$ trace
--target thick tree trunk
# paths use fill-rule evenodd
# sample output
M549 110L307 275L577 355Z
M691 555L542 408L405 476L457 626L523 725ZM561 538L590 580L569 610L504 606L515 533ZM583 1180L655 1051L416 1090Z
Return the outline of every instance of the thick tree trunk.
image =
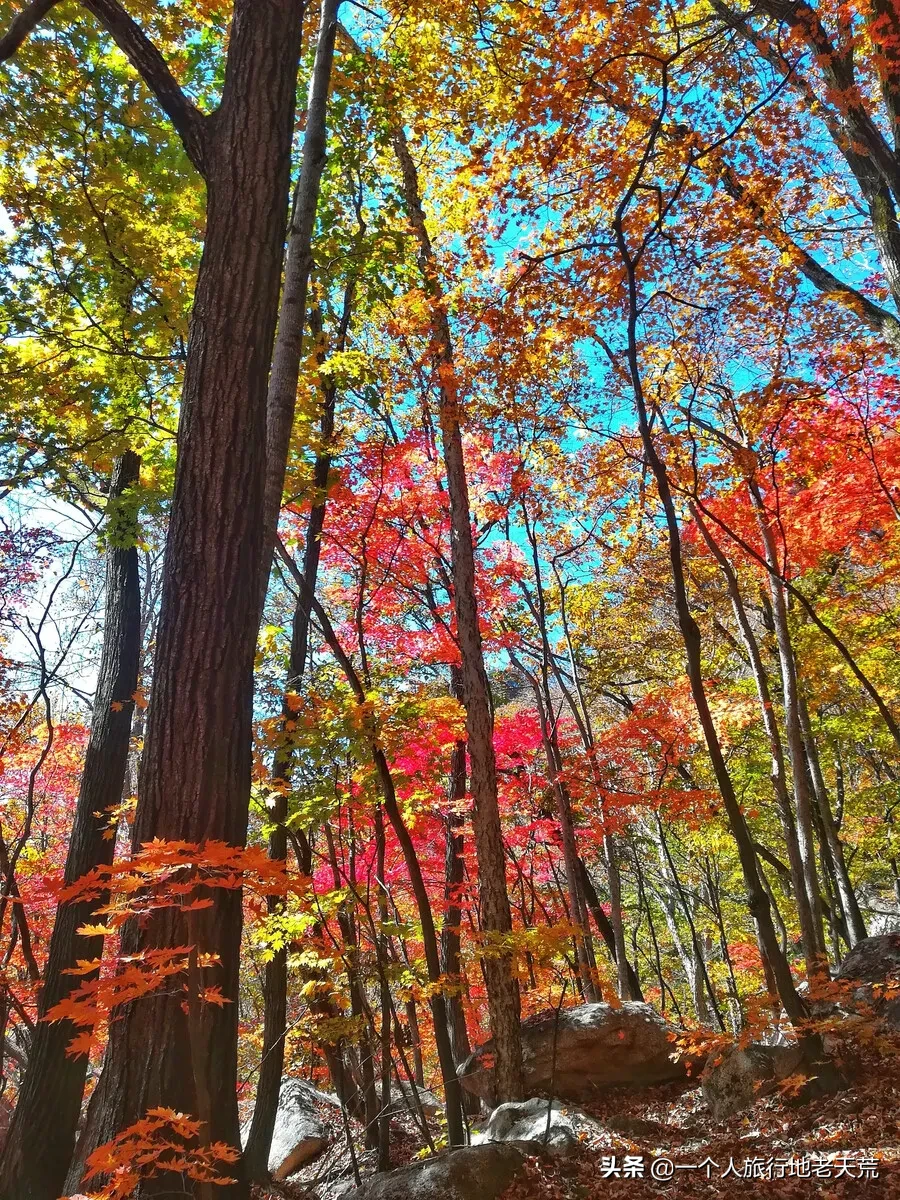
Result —
M288 202L290 154L300 43L300 6L296 0L235 0L221 108L210 120L206 150L207 232L193 309L179 429L176 480L166 552L153 688L134 829L134 847L157 837L201 843L213 839L240 846L245 842L248 815L254 651L257 631L259 566L261 557L267 379L274 334ZM209 1138L239 1145L236 1092L238 988L241 927L241 894L219 891L211 908L198 912L190 937L183 918L167 910L126 931L125 952L194 942L221 959L208 981L220 985L226 1005L207 1005L191 1038L180 995L153 995L128 1006L112 1025L102 1078L94 1093L71 1182L77 1192L85 1155L159 1104L197 1115L204 1095L210 1104ZM146 1196L181 1190L185 1183L159 1176L145 1184ZM220 1200L247 1196L245 1181L219 1189Z
M105 813L121 801L127 766L141 646L141 607L137 548L111 545L107 556L103 637L90 734L67 854L65 880L69 885L93 868L111 862L116 841L107 835ZM33 1031L26 1069L0 1163L0 1194L7 1200L55 1200L61 1194L75 1143L88 1061L87 1056L67 1057L65 1048L77 1031L68 1021L49 1023L38 1019ZM61 904L57 911L38 1003L39 1019L79 985L85 977L65 973L80 960L100 957L103 938L79 936L77 929L92 920L100 901ZM139 458L127 451L116 465L109 494L113 501L138 481ZM40 1152L35 1141L40 1130Z
M484 660L475 585L475 557L461 427L462 414L457 385L449 323L420 199L417 173L402 128L394 129L392 141L401 169L406 211L416 239L424 286L430 302L434 365L438 381L440 426L451 513L451 562L457 630L460 651L473 802L473 830L479 870L479 901L482 931L486 945L484 967L495 1056L495 1076L498 1102L523 1098L519 990L510 953L501 946L513 927L506 880L506 860L499 812L493 736L493 709Z

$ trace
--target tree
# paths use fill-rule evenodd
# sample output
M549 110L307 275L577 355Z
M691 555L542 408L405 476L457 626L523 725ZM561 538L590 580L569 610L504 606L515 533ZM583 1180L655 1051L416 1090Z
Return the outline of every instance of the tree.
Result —
M207 187L207 229L193 306L179 429L179 454L166 556L153 692L133 836L135 847L157 836L197 841L215 838L240 846L246 835L250 774L249 744L258 565L262 551L262 492L265 470L265 395L280 283L301 24L300 6L292 0L260 6L240 0L234 5L220 106L214 115L203 115L182 92L157 48L114 0L84 5L107 28L171 120ZM240 899L227 895L198 920L197 942L221 958L221 986L230 1003L203 1020L201 1058L190 1057L185 1017L178 1004L160 997L117 1021L80 1147L79 1160L161 1102L198 1115L214 1139L237 1144L236 1071L236 1008L240 938ZM163 915L147 930L131 929L130 945L177 945L185 932ZM21 13L2 44L7 58L53 6L41 0ZM152 1192L168 1186L164 1180L149 1185Z
M495 1052L497 1097L501 1100L521 1099L523 1094L519 996L509 954L501 943L512 927L505 873L505 860L497 800L496 767L493 748L493 707L484 661L475 587L475 564L465 460L463 451L461 398L456 377L449 321L441 291L437 265L425 224L414 164L402 128L397 128L392 139L402 175L407 212L417 243L420 268L431 311L434 364L439 394L439 418L451 513L451 554L455 615L460 648L462 692L467 715L467 747L470 760L476 846L479 860L479 890L482 924L487 940L485 967Z
M133 515L129 513L129 491L138 483L139 459L129 451L119 462L111 483L107 534L108 550L104 628L93 720L66 861L65 880L69 885L99 864L112 862L114 839L107 825L123 793L135 703L141 646L139 574ZM0 1185L9 1196L50 1195L58 1192L72 1156L87 1067L86 1056L71 1058L65 1051L72 1035L67 1023L47 1023L40 1020L75 987L76 979L69 973L79 958L95 957L102 940L78 937L78 929L92 920L92 905L85 902L59 906L41 987L38 1014L16 1108L0 1161ZM39 1125L47 1130L43 1153L34 1161L27 1151L32 1132Z

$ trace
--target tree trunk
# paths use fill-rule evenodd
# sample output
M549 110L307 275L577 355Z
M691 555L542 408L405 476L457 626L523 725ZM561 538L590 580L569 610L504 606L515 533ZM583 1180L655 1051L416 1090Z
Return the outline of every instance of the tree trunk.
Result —
M587 905L595 921L598 930L605 943L619 975L619 948L613 925L603 909L584 861L581 859L581 879ZM626 957L626 981L628 992L627 999L643 1002L644 998L639 979L631 964Z
M867 930L849 874L843 847L833 815L819 759L806 702L801 695L799 713L805 748L814 794L819 812L826 845L831 859L837 888L844 914L851 947L867 936Z
M463 835L460 828L465 820L461 813L451 812L447 818L445 834L445 913L441 931L441 952L443 971L457 986L445 997L454 1060L458 1066L470 1055L471 1048L462 993L465 981L461 971L461 936L462 908L460 894L465 874ZM466 745L463 740L454 744L451 760L449 786L450 805L458 805L465 799L467 786ZM463 1088L461 1098L465 1115L476 1115L481 1104L477 1096ZM460 667L451 666L451 694L462 702L462 683Z
M578 728L587 757L595 786L601 821L604 825L603 844L610 901L610 922L614 937L615 949L613 956L617 971L618 996L623 1000L639 1000L642 995L636 976L628 959L622 898L621 877L617 840L614 834L606 828L606 809L601 778L596 757L592 724L571 639L566 608L566 588L557 571L560 599L560 617L566 642L575 695L566 687L553 655L550 659L558 685L565 698Z
M577 931L575 943L575 961L585 999L591 1002L600 1000L590 928L578 869L579 857L569 791L563 780L563 765L557 730L558 720L553 714L553 700L550 683L552 653L547 632L547 614L537 536L530 520L524 500L522 506L525 529L531 549L536 599L536 604L530 603L541 642L541 671L539 679L531 674L514 656L510 656L516 667L533 688L538 708L547 767L556 802L566 879L567 906L570 922ZM624 963L626 956L622 952L619 959Z
M748 655L760 704L763 725L769 744L772 760L771 779L784 835L807 966L807 970L814 971L816 960L815 919L809 897L802 853L787 783L783 748L769 685L769 678L763 662L758 642L745 608L734 568L713 537L697 506L691 504L691 513L706 544L723 573L740 633Z
M513 928L506 879L506 861L499 812L493 736L493 710L484 659L475 587L475 561L468 488L461 431L461 414L450 329L434 256L421 205L417 174L402 128L394 129L392 141L401 169L406 211L416 239L425 290L430 302L434 365L438 381L440 426L451 513L451 565L464 697L473 802L473 829L479 872L479 902L482 931L487 952L483 959L496 1064L494 1073L498 1101L522 1099L524 1091L521 1056L520 997L511 954L501 945Z
M376 880L379 926L375 940L379 971L380 1013L380 1094L378 1141L378 1171L389 1171L391 1164L390 1139L391 1073L391 1029L392 1003L387 972L388 962L388 939L384 931L388 921L387 892L385 876L386 842L382 810L377 806L374 815L376 850Z
M721 1031L725 1032L725 1024L707 968L702 944L697 932L692 912L666 838L664 828L658 813L654 813L663 879L673 884L688 926L691 938L691 955L682 950L682 959L690 964L689 975L698 1021L702 1024L709 1020L709 1011L711 1006ZM674 920L674 903L671 909L666 909L673 931L678 932ZM705 1001L708 995L709 1004Z
M242 845L246 837L251 771L251 727L265 459L265 403L278 300L288 201L290 155L300 43L300 5L294 0L235 0L221 106L206 128L207 232L194 301L180 417L175 487L166 549L154 679L133 840L135 848L154 838ZM210 1140L240 1144L236 1089L241 894L219 890L212 907L194 915L201 950L221 958L209 981L220 986L227 1004L206 1006L191 1058L188 1024L179 995L152 995L126 1007L112 1026L102 1077L94 1093L70 1183L77 1192L84 1157L158 1104L197 1115L201 1091L210 1097ZM125 952L186 944L185 920L168 909L125 931ZM141 1188L144 1196L184 1189L184 1180L157 1176ZM220 1200L247 1197L244 1180L219 1189ZM185 1066L194 1061L201 1078Z
M56 916L38 1002L38 1013L18 1100L0 1161L0 1195L11 1200L54 1200L61 1194L75 1143L88 1061L85 1055L73 1059L65 1054L67 1045L77 1031L68 1021L49 1023L42 1020L48 1010L68 996L86 977L66 974L81 959L99 958L104 939L78 935L78 927L96 920L95 911L101 901L60 904ZM65 881L69 885L95 867L112 862L116 840L108 835L105 814L121 801L127 766L141 646L141 607L137 547L111 544L107 554L103 638L90 734L66 860ZM129 450L118 460L109 495L113 502L138 481L139 458ZM40 1129L40 1153L35 1144Z
M261 1063L251 1126L244 1155L248 1179L262 1183L268 1180L268 1160L276 1118L284 1063L284 1042L287 1010L288 952L284 946L266 963L263 988L264 1006L264 1031ZM305 670L309 643L309 608L301 595L297 601L293 615L291 645L282 714L282 744L275 756L271 777L275 798L271 816L273 827L269 842L269 858L285 863L287 856L287 802L293 768L293 754L287 724L293 717L288 694L300 688ZM303 576L315 591L326 508L326 492L331 462L330 445L334 430L336 391L333 385L322 380L320 386L323 403L320 427L323 451L316 456L312 478L314 501L309 514L304 544ZM269 912L277 911L283 901L273 896L268 899ZM320 321L311 315L312 332L321 334Z
M667 470L658 453L650 426L640 371L637 336L638 304L636 264L626 247L621 208L613 227L627 278L627 358L645 461L652 472L665 517L669 560L678 622L684 646L689 683L714 773L736 847L747 892L747 904L773 972L788 1019L795 1025L802 1025L809 1014L795 987L789 964L779 945L768 898L762 884L752 838L734 788L709 705L703 674L701 633L690 609L684 572L680 528ZM807 1067L820 1077L822 1085L837 1084L838 1078L832 1064L825 1061L821 1038L804 1033L800 1039Z
M782 678L785 730L793 780L797 833L811 924L803 931L804 953L810 978L821 973L827 962L812 821L812 803L807 775L799 710L798 678L790 633L785 589L780 581L783 573L779 568L777 554L762 496L755 482L751 480L748 485L770 573L769 577L773 619Z
M461 1100L461 1088L454 1061L444 996L440 987L442 975L438 937L427 889L413 841L400 810L389 763L373 728L370 732L369 741L373 764L378 778L384 809L402 852L420 921L422 942L429 982L435 986L429 1001L444 1090L449 1140L451 1145L463 1145L464 1139ZM358 704L365 703L366 690L351 661L344 651L327 614L315 597L302 575L293 567L294 577L300 587L303 600L314 614L327 644L342 670Z
M519 665L526 677L533 684L537 704L547 767L556 804L566 882L565 899L571 925L577 930L575 941L575 963L586 1002L596 1002L602 999L598 988L594 958L581 882L580 863L568 789L562 779L562 762L555 725L549 718L547 704L552 700L545 679L543 692L539 684ZM617 946L617 964L625 959Z
M359 1088L363 1103L363 1121L365 1128L365 1145L367 1149L377 1149L379 1142L379 1106L372 1046L373 1031L368 1008L364 981L360 977L358 939L352 910L346 900L340 904L337 915L342 937L352 1015L359 1021L358 1043L359 1047ZM326 833L334 890L344 887L347 881L342 876L330 827L326 825ZM350 878L351 890L355 881Z
M259 613L263 608L275 544L294 415L307 307L308 288L312 266L312 244L321 180L326 160L327 113L337 27L337 15L342 0L322 0L317 45L309 92L300 171L294 199L277 335L273 351L266 406L266 470L263 507L263 537L259 584Z

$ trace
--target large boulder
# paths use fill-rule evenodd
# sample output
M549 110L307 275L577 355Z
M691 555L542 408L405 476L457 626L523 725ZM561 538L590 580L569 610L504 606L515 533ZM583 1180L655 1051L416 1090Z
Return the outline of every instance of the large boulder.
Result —
M408 1080L397 1080L391 1087L391 1115L397 1115L418 1117L420 1108L423 1115L427 1118L432 1118L442 1111L443 1107L442 1103L431 1091Z
M269 1172L275 1180L284 1180L324 1150L330 1139L329 1131L316 1112L315 1103L331 1103L332 1098L300 1080L285 1079L282 1083L268 1163ZM245 1144L249 1131L249 1121L242 1131L242 1139Z
M505 1142L497 1142L470 1146L451 1151L431 1159L372 1177L359 1188L348 1193L341 1200L497 1200L524 1167L526 1155L522 1148Z
M836 977L840 981L857 982L860 986L853 989L852 1000L853 1005L871 1005L875 1011L891 1028L900 1030L900 993L892 989L885 991L886 985L893 984L895 989L900 981L900 933L891 933L862 939L855 945L844 960Z
M550 1103L545 1098L533 1098L522 1102L507 1102L497 1107L491 1114L481 1138L488 1142L537 1142L546 1147L554 1156L563 1157L571 1155L579 1148L582 1134L586 1138L602 1136L602 1126L577 1108L565 1107L557 1101Z
M756 1099L774 1090L779 1082L793 1074L799 1069L802 1059L801 1051L797 1045L766 1045L754 1043L745 1047L734 1045L712 1056L701 1074L701 1091L714 1119L720 1121L752 1106Z
M685 1063L673 1059L672 1027L648 1004L631 1002L616 1006L601 1003L587 1004L560 1011L558 1022L556 1012L543 1013L524 1021L521 1027L525 1084L527 1092L551 1092L554 1096L575 1100L587 1099L595 1092L616 1086L643 1087L683 1078L686 1074ZM493 1044L490 1040L477 1048L459 1068L463 1086L490 1104L494 1103ZM555 1070L553 1059L554 1035L556 1039Z

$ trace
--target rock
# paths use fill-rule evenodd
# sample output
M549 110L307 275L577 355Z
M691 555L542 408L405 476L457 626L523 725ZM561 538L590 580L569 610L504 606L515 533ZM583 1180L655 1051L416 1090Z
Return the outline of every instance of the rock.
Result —
M297 1079L292 1081L294 1088L306 1097L310 1105L318 1103L331 1106L339 1110L343 1107L340 1098L335 1094L322 1091L304 1080Z
M491 1113L483 1137L486 1142L538 1142L556 1156L565 1157L575 1152L580 1144L579 1129L593 1129L598 1133L602 1132L598 1124L577 1109L569 1111L556 1101L549 1105L550 1117L548 1133L548 1100L541 1098L534 1098L521 1102L508 1102L500 1105Z
M895 932L863 939L858 942L845 958L837 974L837 978L850 979L870 983L883 982L891 972L900 971L900 933Z
M803 1060L799 1046L764 1045L755 1043L745 1047L734 1045L711 1057L701 1076L701 1091L714 1120L724 1120L736 1113L750 1107L757 1098L774 1090L777 1083L796 1072Z
M491 1142L453 1150L431 1159L372 1177L359 1188L348 1193L341 1200L496 1200L509 1186L525 1164L526 1156L522 1148L504 1142Z
M444 1109L441 1102L432 1092L409 1081L401 1080L391 1085L391 1111L392 1115L410 1116L414 1119L418 1118L418 1111L416 1103L416 1094L425 1118L432 1118Z
M887 983L900 981L900 933L889 933L863 939L855 945L844 960L836 977L839 980L859 982L861 986L854 989L852 998L855 1005L871 1005L879 1016L893 1029L900 1030L900 994L886 995L880 994L880 988Z
M294 1173L318 1154L327 1146L330 1136L327 1128L317 1115L314 1106L315 1101L331 1103L330 1097L300 1080L285 1079L282 1084L268 1164L273 1179L280 1181ZM242 1141L246 1143L250 1125L249 1121L242 1131Z
M685 1063L672 1060L673 1045L668 1036L673 1029L649 1004L631 1002L615 1007L603 1003L587 1004L560 1011L555 1068L553 1072L553 1045L556 1014L552 1012L530 1018L521 1024L525 1086L528 1092L552 1092L553 1096L576 1100L585 1099L597 1091L620 1085L632 1087L650 1086L686 1077ZM491 1040L478 1047L459 1068L462 1086L492 1104L494 1096L493 1072L484 1062L494 1053Z

